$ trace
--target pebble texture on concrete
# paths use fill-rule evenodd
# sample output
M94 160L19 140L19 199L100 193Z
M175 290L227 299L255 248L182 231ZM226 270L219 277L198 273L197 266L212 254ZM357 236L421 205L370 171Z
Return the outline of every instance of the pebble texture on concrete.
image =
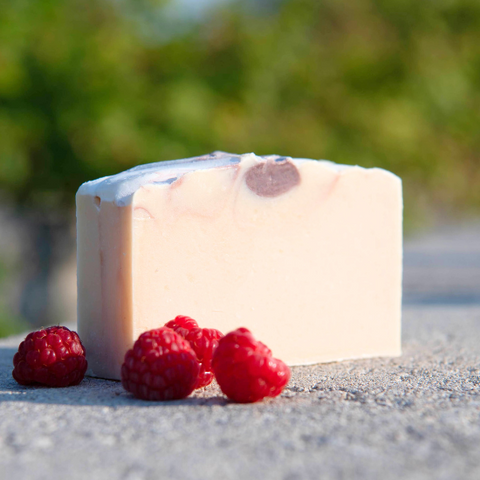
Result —
M480 303L472 301L480 292L472 262L451 262L449 278L462 278L462 283L450 284L457 298L469 298L467 302L451 302L445 280L437 291L425 284L436 268L431 252L428 262L418 252L432 244L442 245L444 235L439 237L427 237L416 244L417 253L409 260L409 247L406 252L406 299L413 298L404 308L403 354L400 358L362 360L294 368L291 382L281 397L254 405L237 405L227 402L215 385L185 400L167 403L142 402L127 394L117 382L87 378L79 386L62 389L21 387L11 378L11 360L21 338L0 340L0 479L143 479L358 479L480 479ZM479 234L467 236L464 251L480 243L480 230L469 230ZM416 285L424 285L421 302L414 296ZM437 259L442 262L443 252L440 247ZM462 277L462 269L468 272L468 278ZM460 240L451 244L458 249Z

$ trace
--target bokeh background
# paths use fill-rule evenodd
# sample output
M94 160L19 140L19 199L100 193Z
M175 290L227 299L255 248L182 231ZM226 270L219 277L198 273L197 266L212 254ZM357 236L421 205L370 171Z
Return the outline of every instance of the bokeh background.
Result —
M197 155L216 150L330 159L339 163L385 167L404 179L406 232L480 215L480 2L476 0L94 0L3 0L0 9L0 336L36 326L75 320L75 230L74 193L82 182L118 172L138 164Z

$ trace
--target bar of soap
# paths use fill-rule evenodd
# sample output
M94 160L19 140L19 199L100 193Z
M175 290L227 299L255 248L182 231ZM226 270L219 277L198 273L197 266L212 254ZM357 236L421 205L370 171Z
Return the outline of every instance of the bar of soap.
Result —
M78 276L78 330L86 349L91 375L118 380L125 352L142 332L162 326L179 314L191 316L203 327L216 328L225 333L241 326L247 327L290 366L377 356L397 356L401 351L402 201L401 180L386 170L337 165L331 162L273 156L239 155L216 152L202 157L143 165L119 174L83 184L77 194Z

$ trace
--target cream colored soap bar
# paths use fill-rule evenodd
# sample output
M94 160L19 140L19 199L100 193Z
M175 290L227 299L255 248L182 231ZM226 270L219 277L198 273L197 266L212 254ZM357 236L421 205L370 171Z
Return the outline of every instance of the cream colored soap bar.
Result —
M329 162L271 156L239 155L217 152L203 157L144 165L117 175L85 183L77 193L78 262L78 330L87 351L90 374L119 380L124 354L141 332L162 326L179 314L194 317L202 327L216 328L225 333L241 326L248 328L273 350L274 355L291 365L298 365L366 357L399 355L401 350L402 195L400 179L388 171L338 165Z

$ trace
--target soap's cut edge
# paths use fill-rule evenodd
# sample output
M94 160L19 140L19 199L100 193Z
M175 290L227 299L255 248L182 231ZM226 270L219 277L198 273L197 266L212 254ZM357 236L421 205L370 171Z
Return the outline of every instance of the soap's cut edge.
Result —
M111 176L105 176L82 184L79 188L76 195L86 195L98 197L100 201L114 202L118 206L122 207L131 204L134 193L141 187L147 185L163 185L167 186L192 171L213 169L239 165L242 161L253 160L259 163L268 160L280 161L289 160L298 166L307 162L316 162L338 174L343 175L359 169L371 171L378 171L392 176L401 182L401 178L389 171L378 167L370 168L353 165L338 164L332 161L320 159L295 158L277 155L268 155L258 156L253 153L237 154L220 151L216 151L205 155L175 160L168 160L136 166L130 169Z
M402 180L399 176L392 172L383 168L377 167L363 167L359 165L352 165L338 164L334 162L327 160L321 159L317 161L317 162L328 168L332 171L340 175L345 175L352 172L356 170L364 170L370 172L377 172L391 177L397 180L401 185ZM295 160L309 160L307 159L292 159Z
M400 186L402 185L402 181L401 177L390 171L379 167L373 167L367 170L372 171L376 171L391 177L392 178L394 178L398 183L399 181Z

